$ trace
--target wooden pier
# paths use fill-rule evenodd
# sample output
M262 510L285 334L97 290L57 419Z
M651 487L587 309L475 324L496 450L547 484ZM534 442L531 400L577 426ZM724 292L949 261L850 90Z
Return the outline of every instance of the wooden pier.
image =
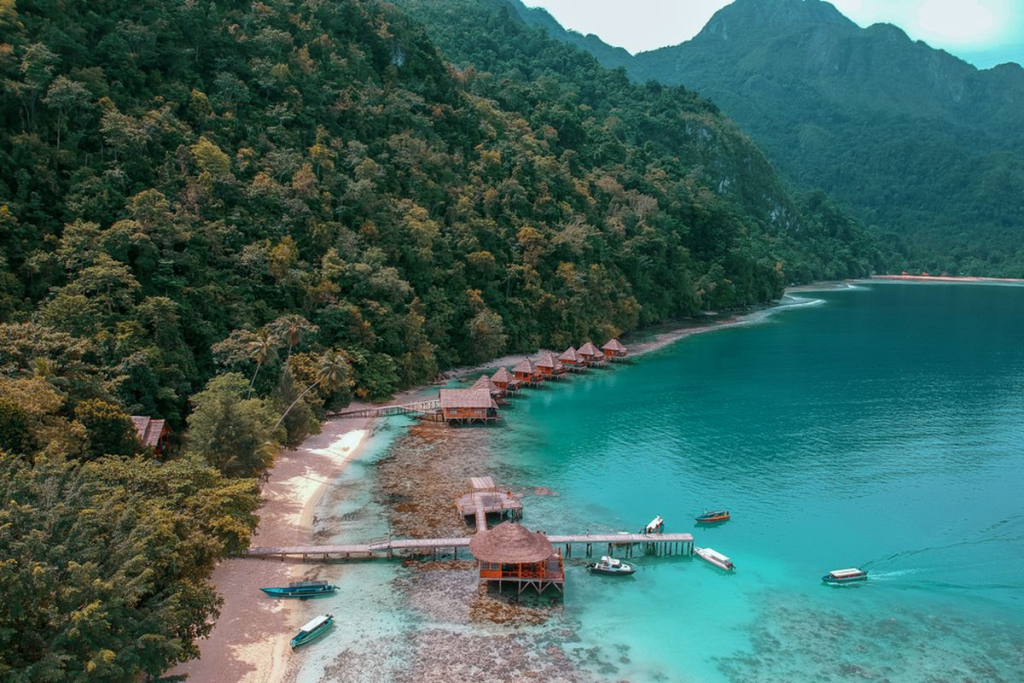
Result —
M263 558L293 559L320 561L393 558L397 556L430 555L437 557L450 554L457 560L460 549L468 548L471 537L407 539L379 539L368 543L326 546L269 547L254 547L242 552L242 557ZM687 533L673 534L628 534L608 533L603 534L549 535L548 539L553 546L561 546L565 549L564 557L572 557L574 549L581 549L586 557L591 557L596 552L613 557L617 552L626 558L641 555L691 555L693 548L693 536Z
M496 515L502 520L518 520L522 518L523 504L509 491L499 491L491 477L472 477L470 481L470 490L456 500L456 507L460 515L465 518L474 517L477 530L482 531L488 528L487 515Z
M440 398L408 404L373 407L348 410L327 415L328 419L360 418L373 417L383 417L404 414L425 414L440 410Z

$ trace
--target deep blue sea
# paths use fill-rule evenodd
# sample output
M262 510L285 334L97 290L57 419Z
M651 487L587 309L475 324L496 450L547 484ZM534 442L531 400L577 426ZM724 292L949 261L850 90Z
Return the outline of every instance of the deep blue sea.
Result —
M588 575L580 558L569 563L565 596L552 627L571 637L538 641L570 652L590 680L738 682L763 681L1024 681L1024 287L870 284L842 290L805 293L749 324L688 338L623 366L574 378L515 401L488 438L492 470L498 479L525 492L545 486L557 495L526 495L524 525L551 533L636 530L656 515L664 516L668 531L685 531L734 560L738 571L729 575L696 558L636 557L637 575L621 581ZM503 626L447 618L444 610L413 605L387 588L410 569L380 564L345 570L340 581L348 580L361 622L375 620L398 642L412 643L423 630L499 634ZM366 632L360 638L340 639L307 663L310 680L330 666L330 647L352 651L375 640ZM868 583L830 588L819 580L828 570L851 566L870 570ZM691 520L703 507L729 507L733 520L713 528L698 528Z

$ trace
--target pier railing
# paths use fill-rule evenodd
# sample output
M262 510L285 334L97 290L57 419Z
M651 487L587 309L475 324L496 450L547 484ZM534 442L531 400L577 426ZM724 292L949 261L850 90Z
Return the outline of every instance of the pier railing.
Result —
M373 417L383 417L404 414L422 414L440 409L440 399L435 399L406 404L363 408L338 412L328 415L328 419L362 418Z

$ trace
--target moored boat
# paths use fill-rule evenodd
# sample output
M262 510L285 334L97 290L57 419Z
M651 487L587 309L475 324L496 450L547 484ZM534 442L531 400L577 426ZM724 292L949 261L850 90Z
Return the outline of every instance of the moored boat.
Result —
M337 591L338 587L330 584L326 581L304 581L291 583L286 587L267 587L259 589L271 597L296 598L303 598L314 597L332 594Z
M858 582L867 580L868 572L857 568L846 568L848 569L833 570L821 578L823 582L835 585L840 585Z
M724 555L710 548L704 548L694 547L694 553L710 563L726 571L735 571L735 566L731 559Z
M696 523L714 523L730 520L730 512L727 510L710 510L705 509L701 515L695 518Z
M663 518L658 514L651 522L646 525L642 533L648 534L663 533L665 523Z
M636 572L634 567L617 559L607 556L603 556L599 562L587 565L590 573L614 576L626 576L631 575Z
M325 634L333 622L333 615L328 614L318 616L303 626L300 630L298 634L291 639L290 644L293 649L303 646L315 640Z

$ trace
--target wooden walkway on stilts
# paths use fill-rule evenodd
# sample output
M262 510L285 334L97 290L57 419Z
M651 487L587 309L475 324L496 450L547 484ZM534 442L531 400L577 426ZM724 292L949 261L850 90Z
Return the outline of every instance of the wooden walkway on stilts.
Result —
M242 556L253 558L289 558L318 561L392 558L398 556L431 554L435 557L449 553L457 560L460 549L469 548L470 537L407 539L381 539L362 544L322 546L272 547L254 547L242 552ZM571 557L575 546L581 546L585 556L591 557L595 551L611 556L617 551L624 557L631 557L635 555L691 555L693 550L693 536L687 533L673 534L611 534L552 535L547 538L553 545L565 547L565 557Z
M360 418L371 417L383 417L404 414L423 414L432 412L440 409L440 399L434 399L408 404L373 407L348 410L328 415L328 419Z

